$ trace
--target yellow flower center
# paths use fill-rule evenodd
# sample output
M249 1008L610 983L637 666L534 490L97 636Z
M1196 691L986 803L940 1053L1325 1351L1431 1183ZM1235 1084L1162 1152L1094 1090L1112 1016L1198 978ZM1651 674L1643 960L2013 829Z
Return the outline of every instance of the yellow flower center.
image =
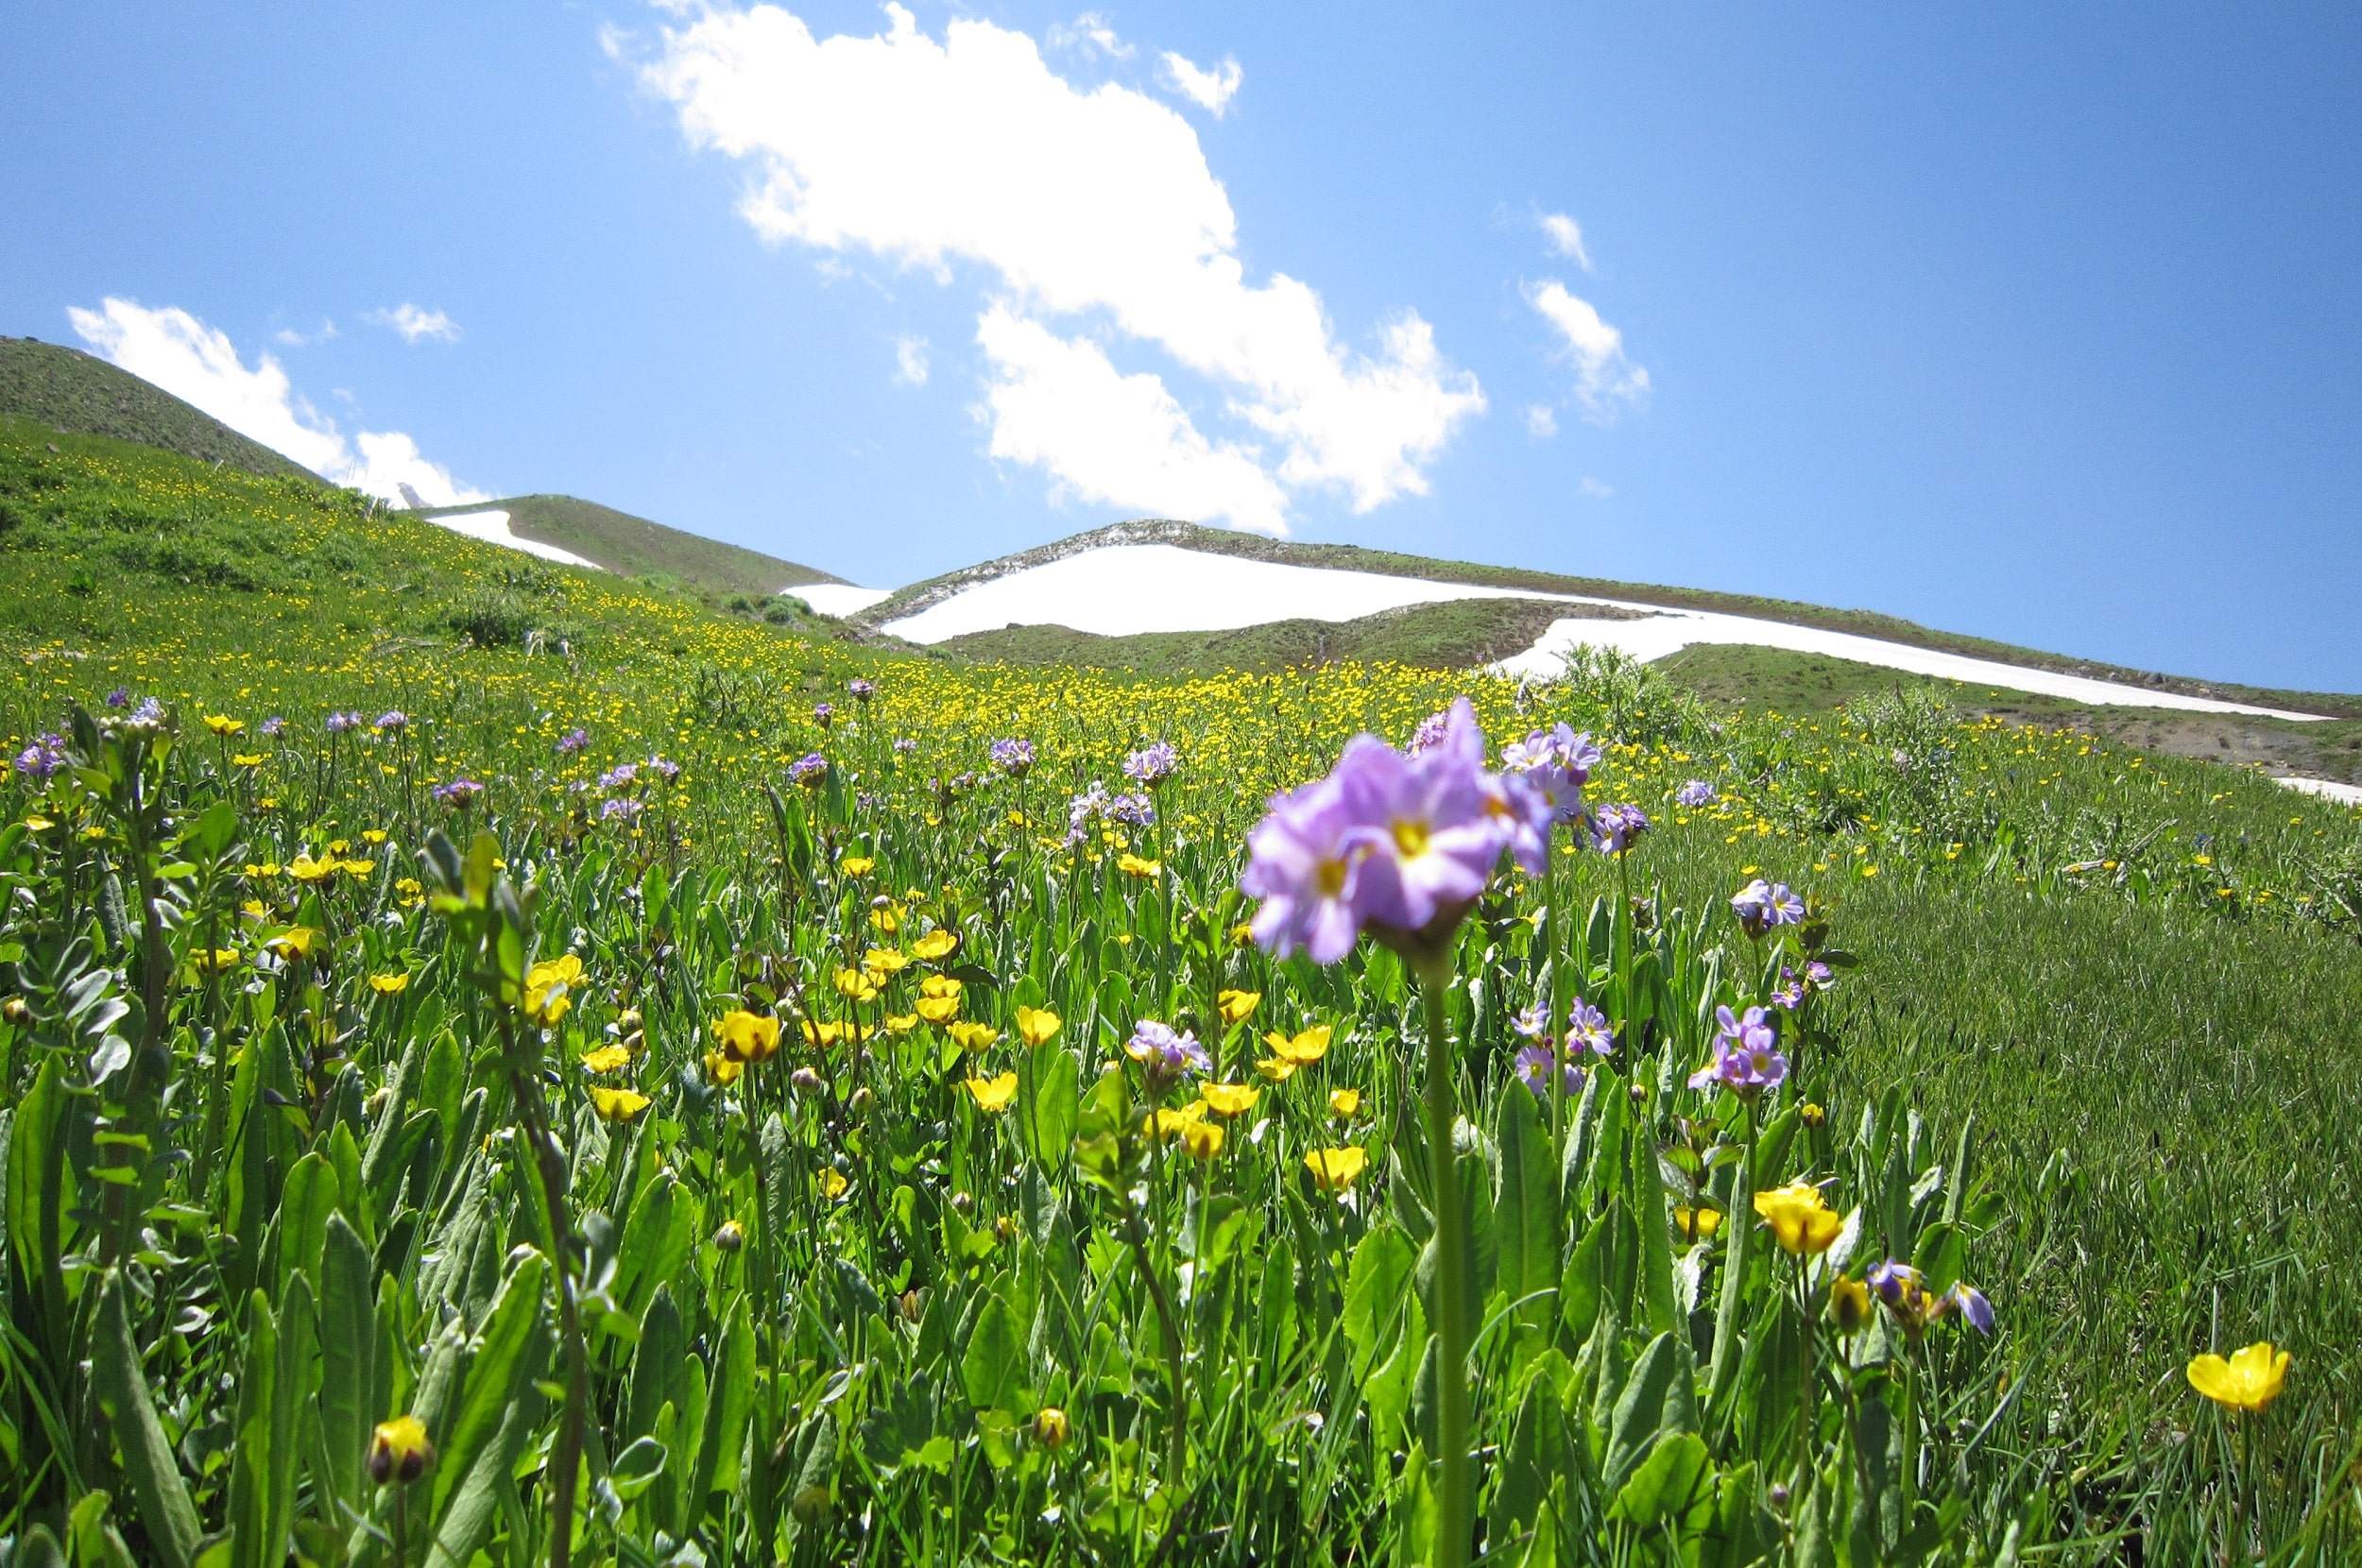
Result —
M1398 851L1406 859L1414 858L1425 852L1429 839L1429 831L1427 823L1411 820L1398 820L1393 826L1392 832Z

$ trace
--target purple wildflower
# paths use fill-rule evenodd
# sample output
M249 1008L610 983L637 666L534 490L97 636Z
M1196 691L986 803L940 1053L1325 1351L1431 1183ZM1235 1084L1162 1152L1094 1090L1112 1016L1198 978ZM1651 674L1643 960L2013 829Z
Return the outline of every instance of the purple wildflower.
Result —
M1455 920L1484 888L1512 834L1482 770L1484 742L1470 703L1461 697L1447 709L1445 737L1417 758L1407 758L1369 736L1348 742L1333 775L1361 840L1376 846L1358 879L1357 908L1362 918L1410 931L1421 931L1441 915Z
M1676 806L1693 809L1713 805L1718 797L1713 783L1703 780L1691 780L1681 786L1673 796Z
M144 727L155 727L163 724L166 716L166 711L160 699L153 695L143 699L129 717L128 724Z
M1530 1040L1549 1041L1549 1015L1546 1005L1537 1004L1520 1011L1511 1021L1512 1029L1520 1035Z
M560 756L573 756L584 750L589 742L589 737L586 729L577 727L559 740L556 747Z
M602 802L599 819L604 822L618 822L628 824L638 817L645 808L641 801L625 797L614 797Z
M892 748L897 755L912 755L918 749L918 744L915 738L903 737L895 740Z
M14 759L14 766L18 773L44 786L55 774L68 764L64 740L55 733L43 733Z
M1603 1011L1576 997L1569 1011L1567 1042L1570 1048L1579 1045L1600 1056L1611 1055L1615 1047L1615 1038Z
M1249 863L1240 882L1245 894L1262 900L1251 925L1256 941L1282 958L1302 947L1319 964L1337 963L1352 950L1363 920L1356 905L1360 878L1368 851L1336 780L1331 776L1272 798L1267 815L1248 836Z
M377 719L373 726L378 732L399 734L406 730L410 722L408 716L401 710L388 710Z
M338 735L362 726L365 722L360 714L354 712L332 711L325 723L326 731L332 735Z
M1521 1048L1515 1058L1514 1070L1519 1082L1539 1100L1547 1101L1551 1076L1557 1065L1556 1054L1549 1045L1535 1043ZM1561 1094L1571 1097L1582 1093L1584 1076L1583 1068L1571 1060L1565 1065L1561 1083Z
M105 706L113 709L119 709L128 706L132 696L128 688L117 687L107 693L104 699Z
M1121 825L1136 828L1144 828L1154 826L1156 819L1156 810L1153 802L1146 794L1135 793L1115 796L1108 800L1104 810L1106 818Z
M613 791L628 787L636 781L640 764L625 761L601 775L597 784L603 790Z
M857 702L865 703L874 696L876 689L873 683L865 679L856 677L848 682L848 692Z
M1909 1291L1921 1288L1923 1276L1915 1267L1890 1258L1874 1266L1869 1270L1866 1283L1888 1305L1899 1304Z
M789 769L789 778L795 783L809 788L818 788L824 783L829 770L829 763L826 758L817 753L810 753L794 762Z
M1827 963L1813 960L1806 964L1804 979L1813 990L1825 990L1830 988L1834 982L1832 971Z
M1761 937L1772 928L1801 923L1805 913L1804 902L1784 883L1769 883L1758 878L1751 882L1731 899L1731 908L1750 937Z
M1021 777L1034 766L1035 749L1032 741L1020 739L1003 739L992 741L989 748L989 758L992 764L1014 777Z
M1978 1290L1963 1282L1957 1282L1943 1299L1954 1308L1981 1335L1990 1336L1994 1328L1994 1315L1989 1300Z
M1783 965L1780 971L1782 984L1770 997L1773 1005L1791 1012L1801 1006L1807 993L1806 984L1798 978L1790 967Z
M1073 796L1070 801L1069 815L1070 828L1078 832L1084 829L1088 824L1104 815L1110 799L1103 783L1094 781L1085 793Z
M1127 776L1152 790L1155 789L1177 770L1178 762L1177 751L1170 741L1160 740L1142 749L1129 753L1123 764L1123 772Z
M1177 1032L1160 1021L1140 1020L1124 1047L1127 1053L1145 1067L1153 1089L1178 1080L1187 1072L1209 1073L1212 1065L1210 1056L1190 1031Z
M1713 1059L1688 1079L1690 1088L1703 1089L1719 1084L1749 1099L1783 1082L1789 1065L1777 1049L1776 1031L1761 1007L1750 1007L1742 1017L1736 1017L1726 1005L1718 1009L1718 1031L1713 1044Z
M264 720L258 727L258 734L264 737L275 738L282 734L287 728L287 722L283 717L275 715Z
M435 801L461 810L471 809L485 793L485 785L464 776L435 787L430 793Z
M669 784L677 778L682 770L680 765L671 761L659 754L651 756L643 766L661 782Z
M813 720L825 730L830 726L835 711L832 704L823 702L815 705L813 713Z
M1628 852L1636 840L1650 830L1652 825L1644 812L1635 804L1616 804L1601 808L1591 817L1594 846L1604 853L1620 856Z

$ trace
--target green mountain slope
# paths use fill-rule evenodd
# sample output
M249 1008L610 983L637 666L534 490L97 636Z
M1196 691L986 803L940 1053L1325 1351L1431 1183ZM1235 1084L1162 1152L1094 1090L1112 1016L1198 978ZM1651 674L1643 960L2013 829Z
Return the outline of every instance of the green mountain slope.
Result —
M462 506L433 508L418 515L430 518L493 509L507 511L511 531L523 537L566 549L624 576L657 576L714 594L759 600L792 587L842 581L813 568L685 532L588 501L561 495L532 495Z
M29 339L0 337L0 416L12 416L61 433L98 435L138 443L258 475L315 476L282 455L235 432L201 411L140 378L79 350Z
M2362 695L2263 689L2141 671L1933 629L1889 615L1741 594L1640 584L1419 556L1345 545L1293 542L1167 520L1142 520L1111 525L910 585L856 618L873 627L913 614L976 584L1099 547L1155 543L1292 565L1614 599L1633 603L1745 616L1836 631L2036 669L2142 686L2183 694L2362 720ZM1160 649L1158 657L1173 657L1172 649Z

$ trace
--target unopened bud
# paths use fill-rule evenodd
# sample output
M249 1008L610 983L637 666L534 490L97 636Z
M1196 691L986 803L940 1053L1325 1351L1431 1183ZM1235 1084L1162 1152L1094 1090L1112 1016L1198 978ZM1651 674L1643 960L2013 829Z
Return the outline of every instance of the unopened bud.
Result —
M913 1288L903 1292L897 1300L898 1310L905 1321L916 1325L924 1315L924 1303L918 1289Z
M796 1490L791 1501L791 1512L798 1523L809 1525L824 1519L830 1508L831 1499L827 1488L816 1485L809 1485Z
M1043 1447L1054 1451L1064 1446L1070 1437L1070 1423L1065 1412L1057 1407L1045 1406L1037 1411L1032 1423L1034 1437Z
M712 1238L713 1245L725 1253L736 1253L743 1247L745 1239L744 1228L734 1219L727 1219L717 1228Z
M1774 1483L1769 1490L1769 1500L1774 1508L1786 1508L1790 1496L1789 1487L1784 1483Z
M819 1093L824 1085L819 1074L809 1065L796 1067L790 1075L791 1085L799 1093Z
M997 1218L994 1223L995 1234L1002 1242L1011 1239L1017 1235L1017 1227L1012 1218L1005 1214Z
M364 1464L373 1482L380 1485L395 1482L405 1484L419 1479L433 1464L435 1454L423 1423L411 1414L375 1425Z
M0 1016L11 1025L22 1025L29 1019L30 1014L28 1007L21 997L11 996L0 1004Z
M965 1217L973 1210L974 1201L971 1195L964 1190L952 1195L951 1205L955 1212Z
M1645 1103L1649 1097L1649 1089L1646 1084L1635 1083L1629 1086L1629 1096L1634 1104Z
M874 1101L874 1095L868 1087L863 1086L855 1091L850 1100L851 1108L857 1112L865 1112Z
M1806 1127L1818 1128L1824 1124L1826 1117L1825 1109L1817 1103L1807 1102L1801 1107L1800 1119Z

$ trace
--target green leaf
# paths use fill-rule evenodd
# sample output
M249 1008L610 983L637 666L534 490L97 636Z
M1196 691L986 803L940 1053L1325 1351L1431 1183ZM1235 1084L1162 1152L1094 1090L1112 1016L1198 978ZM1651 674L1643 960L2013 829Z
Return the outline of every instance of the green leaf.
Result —
M317 1283L328 1219L335 1209L342 1192L335 1170L323 1154L315 1150L299 1159L287 1173L276 1224L278 1228L278 1262L274 1287L282 1297L289 1275L299 1270Z
M480 1342L467 1369L457 1400L448 1410L436 1463L429 1516L439 1521L457 1487L498 1431L512 1404L529 1389L542 1356L542 1288L548 1262L539 1252L529 1252L512 1269L485 1322Z
M1411 1281L1417 1260L1408 1238L1391 1227L1378 1227L1368 1232L1355 1250L1348 1272L1344 1322L1346 1340L1354 1352L1353 1368L1356 1378L1368 1378L1371 1367L1396 1342L1405 1315L1405 1304L1412 1301Z
M1651 1141L1645 1133L1635 1140L1635 1159L1632 1174L1633 1213L1639 1234L1638 1282L1642 1326L1652 1333L1667 1334L1681 1326L1674 1284L1670 1241L1670 1222L1663 1183L1658 1179Z
M668 1286L659 1284L642 1318L640 1336L634 1354L623 1436L633 1439L653 1431L658 1411L666 1401L674 1379L687 1353L688 1337Z
M752 1407L757 1348L743 1294L731 1305L721 1335L705 1412L704 1430L686 1502L693 1518L701 1512L708 1494L714 1490L734 1493L740 1485L743 1443Z
M1683 1539L1702 1534L1714 1516L1718 1493L1715 1470L1703 1440L1692 1432L1665 1434L1619 1490L1610 1510L1610 1519L1630 1523L1645 1536L1668 1525Z
M1608 1246L1616 1213L1612 1210L1594 1219L1571 1254L1561 1281L1561 1316L1573 1343L1587 1340L1598 1319L1603 1296Z
M189 1568L201 1534L197 1513L156 1412L130 1331L125 1297L126 1286L121 1270L110 1270L105 1286L93 1347L92 1377L94 1392L111 1425L140 1518L164 1568Z
M653 1485L664 1470L668 1455L663 1445L651 1437L643 1436L635 1440L616 1456L609 1469L608 1480L623 1502L632 1502Z
M1529 1328L1549 1322L1549 1295L1559 1286L1561 1275L1561 1224L1557 1173L1547 1133L1531 1094L1503 1094L1498 1122L1499 1179L1493 1219L1499 1250L1496 1286L1512 1303L1525 1302L1516 1314Z
M1670 1332L1653 1338L1634 1367L1615 1409L1603 1468L1606 1487L1618 1491L1656 1441L1659 1434L1687 1427L1689 1354Z
M1392 1340L1392 1351L1362 1378L1362 1395L1370 1412L1371 1427L1384 1444L1392 1445L1396 1430L1408 1417L1422 1361L1426 1358L1430 1339L1423 1306L1417 1293L1406 1287L1400 1294L1397 1320L1401 1328Z
M1022 1333L1016 1313L1000 1295L988 1296L972 1329L961 1364L963 1386L972 1405L979 1408L1015 1408L1015 1396L1022 1384L1025 1370Z
M377 1412L372 1402L378 1379L375 1362L379 1335L373 1294L374 1265L366 1244L341 1214L332 1214L326 1223L320 1265L320 1345L322 1359L320 1423L329 1473L324 1483L340 1499L357 1508L363 1504L362 1461Z
M631 1205L618 1247L610 1294L626 1316L641 1317L659 1282L676 1277L693 1247L699 1216L694 1199L681 1190L676 1178L667 1170L647 1184Z
M278 1327L266 1298L258 1290L251 1296L243 1344L244 1363L238 1382L237 1439L232 1458L226 1521L231 1539L231 1568L281 1568L286 1555L284 1536L270 1536L270 1480L275 1459L274 1397L280 1358Z
M1925 1275L1924 1286L1930 1294L1941 1295L1949 1290L1962 1277L1967 1262L1967 1240L1953 1224L1939 1220L1921 1233L1912 1259L1913 1265Z
M1069 1158L1080 1114L1080 1060L1073 1052L1056 1048L1054 1044L1047 1044L1034 1054L1036 1087L1034 1133L1036 1159L1046 1168L1055 1170Z

